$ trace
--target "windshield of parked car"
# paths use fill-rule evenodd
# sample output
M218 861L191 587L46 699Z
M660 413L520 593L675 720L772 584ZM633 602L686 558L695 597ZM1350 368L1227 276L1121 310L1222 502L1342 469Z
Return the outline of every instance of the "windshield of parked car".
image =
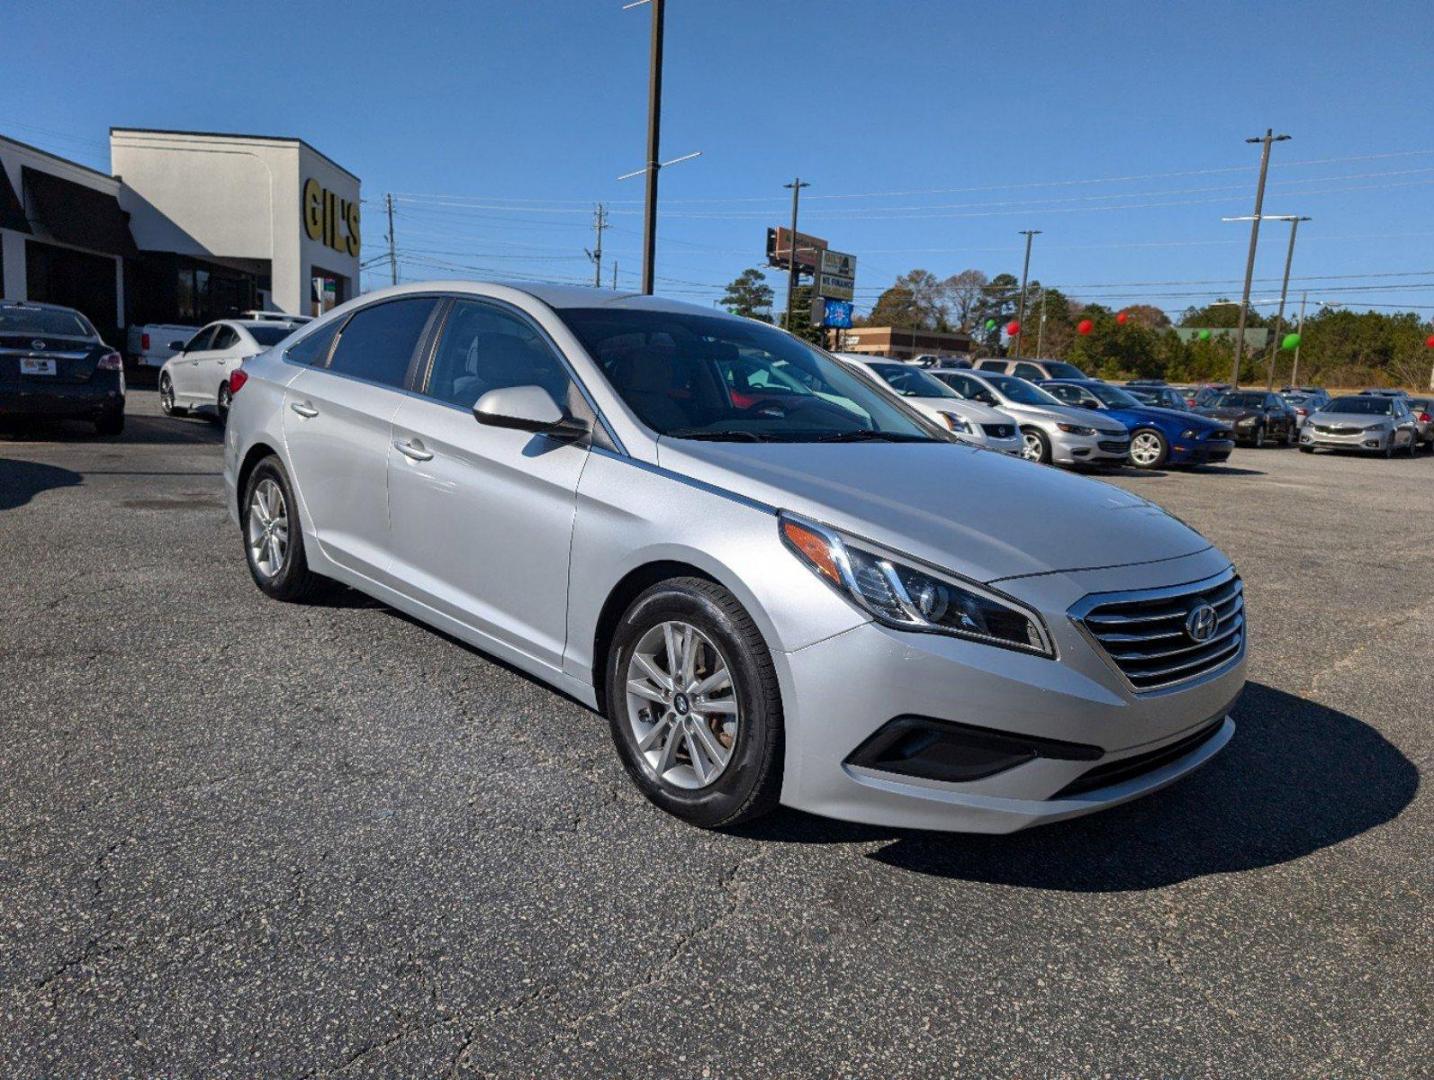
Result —
M1143 403L1126 391L1117 387L1105 385L1091 385L1084 387L1105 405L1111 408L1139 408Z
M1287 393L1282 396L1286 403L1293 405L1302 405L1308 402L1310 399L1308 395L1300 394L1291 394Z
M960 395L940 380L919 368L897 363L873 364L867 365L898 393L905 397L921 397L959 399Z
M1431 404L1431 399L1425 398L1411 398L1406 403L1413 412L1429 412Z
M769 325L735 317L611 307L562 309L559 314L603 372L613 388L644 424L663 436L703 440L808 442L831 441L949 441L948 437L901 405L873 382L832 357Z
M50 336L96 337L96 333L86 320L76 312L42 308L7 306L0 306L0 334L28 334Z
M1214 406L1218 408L1228 407L1233 408L1261 408L1265 403L1265 395L1261 393L1227 393L1222 395L1214 402Z
M275 323L271 325L251 326L246 327L247 331L259 345L267 347L275 345L292 334L297 328L280 323Z
M1322 412L1376 415L1390 415L1393 407L1392 399L1370 395L1337 397L1323 407Z
M1048 377L1055 379L1074 379L1083 380L1089 377L1075 366L1064 362L1052 361L1041 361L1048 373Z
M1008 400L1016 403L1037 406L1062 406L1064 403L1043 389L1019 377L984 373L982 379Z

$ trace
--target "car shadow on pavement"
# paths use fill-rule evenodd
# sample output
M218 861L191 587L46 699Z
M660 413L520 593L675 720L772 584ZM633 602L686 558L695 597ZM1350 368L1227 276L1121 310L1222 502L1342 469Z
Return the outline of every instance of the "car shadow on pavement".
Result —
M56 488L80 485L83 480L82 474L71 470L45 464L0 457L0 512L24 505L41 492Z
M1156 888L1207 875L1241 871L1293 861L1393 820L1412 801L1419 785L1419 769L1374 728L1352 716L1264 685L1250 683L1234 712L1238 730L1230 744L1205 767L1171 787L1140 800L1090 816L1004 836L925 833L845 825L786 810L743 831L745 835L778 841L817 843L891 841L868 857L894 868L937 877L1074 892L1113 892Z
M96 434L92 425L78 421L34 420L9 424L0 429L0 436L15 442L54 442L81 445L125 444L136 445L222 444L224 432L223 428L205 418L193 417L180 418L146 416L129 413L126 417L125 431L119 436L103 436Z

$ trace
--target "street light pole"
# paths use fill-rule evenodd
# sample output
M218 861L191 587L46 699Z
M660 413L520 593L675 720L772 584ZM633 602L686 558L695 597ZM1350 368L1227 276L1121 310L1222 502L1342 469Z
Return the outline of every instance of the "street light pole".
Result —
M797 177L794 181L783 186L792 191L791 228L789 242L789 276L785 328L788 332L792 332L794 314L794 302L798 279L797 248L797 235L799 196L800 190L811 185Z
M641 292L648 295L653 294L654 288L659 160L661 94L665 0L652 0L649 77L649 107L647 149L647 166L644 214L644 238Z
M1289 140L1290 136L1283 134L1276 137L1270 127L1264 136L1245 139L1247 143L1262 143L1261 163L1257 187L1241 304L1238 317L1231 384L1232 389L1238 387L1248 309L1269 160L1272 142Z
M1021 356L1021 349L1024 331L1024 317L1027 283L1033 236L1040 234L1041 230L1022 230L1021 234L1026 237L1026 242L1020 295L1018 301L1018 313L1017 318L1018 332L1015 338L1015 351L1014 358L1019 360Z
M1298 226L1303 221L1312 220L1306 216L1281 216L1281 219L1289 221L1291 226L1286 260L1284 270L1282 288L1268 367L1267 389L1273 392L1276 361L1280 347L1280 337L1283 328L1282 324Z

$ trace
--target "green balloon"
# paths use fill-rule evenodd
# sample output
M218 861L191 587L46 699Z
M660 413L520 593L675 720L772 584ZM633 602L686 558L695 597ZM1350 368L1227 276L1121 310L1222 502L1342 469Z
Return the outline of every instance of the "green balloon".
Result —
M1282 348L1285 350L1292 350L1298 347L1301 342L1301 335L1298 333L1290 333L1285 335L1282 341Z
M985 323L985 327L988 331L995 329L997 324L995 319L988 319Z
M1201 329L1198 333L1199 340L1204 341L1210 340L1211 336L1211 331L1208 329Z

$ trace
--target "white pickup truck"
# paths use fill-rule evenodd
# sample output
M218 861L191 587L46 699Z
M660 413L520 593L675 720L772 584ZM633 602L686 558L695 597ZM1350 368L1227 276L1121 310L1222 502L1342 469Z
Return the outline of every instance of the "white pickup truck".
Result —
M199 327L175 324L147 324L129 326L127 333L126 352L137 366L159 368L172 356L198 331ZM174 343L179 343L180 348L173 347Z

